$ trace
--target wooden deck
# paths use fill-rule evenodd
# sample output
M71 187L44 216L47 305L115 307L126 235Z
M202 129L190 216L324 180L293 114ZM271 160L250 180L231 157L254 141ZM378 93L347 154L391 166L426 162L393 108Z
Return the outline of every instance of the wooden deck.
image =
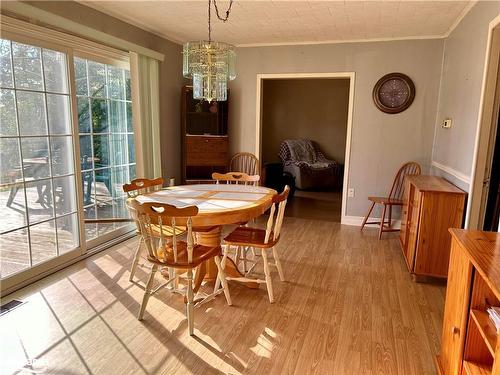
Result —
M379 242L376 230L368 229L361 234L359 228L343 226L336 223L287 217L285 221L279 250L288 282L280 283L277 273L273 274L276 303L269 304L265 289L251 290L234 282L229 283L234 306L227 306L223 295L195 311L195 338L188 335L182 297L164 290L150 299L143 323L136 319L143 291L142 286L128 282L128 269L136 243L133 239L57 273L9 297L23 298L27 303L0 318L1 347L1 373L11 373L34 359L33 370L64 374L311 374L419 374L435 374L433 355L438 352L443 312L445 286L414 283L407 271L395 234ZM141 269L137 274L143 284L148 274Z

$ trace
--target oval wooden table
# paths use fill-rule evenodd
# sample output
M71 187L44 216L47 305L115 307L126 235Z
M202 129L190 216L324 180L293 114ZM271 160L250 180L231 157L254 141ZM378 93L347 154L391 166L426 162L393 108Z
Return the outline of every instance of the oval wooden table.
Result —
M206 231L197 232L197 242L202 245L209 246L221 246L221 226L249 221L263 214L272 205L272 197L278 193L274 190L266 187L255 186L216 184L199 184L195 185L183 185L171 187L136 197L139 202L155 202L173 205L179 208L193 205L198 207L199 211L198 215L192 218L193 226L199 228L206 228ZM198 291L203 279L214 281L218 273L215 263L212 259L200 265L195 277L195 290ZM225 267L226 274L233 277L239 277L244 276L229 257ZM255 288L259 287L258 283L245 283L248 287Z

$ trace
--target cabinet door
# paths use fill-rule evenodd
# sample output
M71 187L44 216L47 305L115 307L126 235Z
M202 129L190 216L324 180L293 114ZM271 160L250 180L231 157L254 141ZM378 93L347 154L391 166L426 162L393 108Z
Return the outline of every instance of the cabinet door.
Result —
M472 265L464 254L462 250L455 240L452 240L448 279L447 285L441 348L441 365L445 375L460 375L462 368L462 363L464 343L466 335L466 324L468 313L470 292L472 273Z
M408 211L407 230L407 235L406 251L405 256L409 270L413 272L417 241L418 237L419 229L421 202L422 193L416 189L414 185L410 184L409 195L408 199L409 203Z
M401 210L401 220L400 235L400 239L401 245L403 249L403 253L406 255L407 242L408 232L408 226L410 211L409 197L410 195L410 184L406 178L404 182L405 186L403 198L403 204Z

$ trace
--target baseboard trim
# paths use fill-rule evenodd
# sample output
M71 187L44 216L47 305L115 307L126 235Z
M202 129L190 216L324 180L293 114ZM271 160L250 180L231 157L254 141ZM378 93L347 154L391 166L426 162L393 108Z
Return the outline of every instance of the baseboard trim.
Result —
M342 220L341 224L346 225L352 226L356 226L360 227L361 226L364 219L364 217L354 216L344 216ZM399 229L401 224L401 220L393 220L393 227ZM373 227L378 228L378 225L374 224L368 224L365 226L369 227ZM370 217L370 221L376 220L380 220L380 218L376 217Z
M431 164L432 166L437 168L452 176L461 181L469 185L470 185L471 180L470 176L468 176L448 166L442 164L432 160Z

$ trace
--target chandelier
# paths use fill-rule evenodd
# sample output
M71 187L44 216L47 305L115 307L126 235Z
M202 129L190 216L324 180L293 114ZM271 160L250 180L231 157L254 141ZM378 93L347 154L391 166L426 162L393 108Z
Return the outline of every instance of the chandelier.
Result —
M213 2L218 19L224 22L228 20L233 1L231 0L228 8L225 17L220 17L217 5L216 0L208 0L208 41L194 41L185 43L183 47L183 77L192 79L193 83L193 98L210 101L223 101L227 100L227 82L236 78L235 66L236 58L236 54L232 45L222 42L216 42L211 40L211 4Z

